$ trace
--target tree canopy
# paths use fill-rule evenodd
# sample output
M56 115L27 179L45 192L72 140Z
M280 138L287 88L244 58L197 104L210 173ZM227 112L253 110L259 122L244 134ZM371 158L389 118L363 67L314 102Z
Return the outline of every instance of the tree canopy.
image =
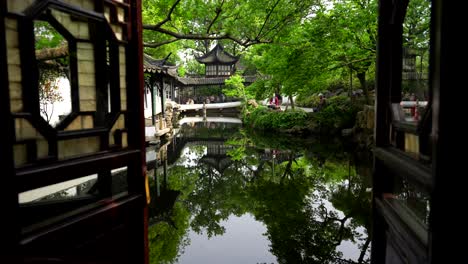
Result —
M145 46L150 47L157 47L180 40L203 40L202 45L211 40L229 40L243 47L249 46L261 43L271 43L283 32L309 14L317 4L318 0L296 0L286 1L278 0L274 1L264 0L246 0L242 1L226 0L209 1L201 0L174 0L170 1L146 0L143 7L144 29L157 33L152 40L146 39Z
M274 0L246 0L242 1L224 0L174 0L170 1L146 0L143 8L144 40L147 51L162 58L170 52L191 50L186 55L200 55L209 51L213 41L222 43L229 52L237 55L241 54L243 64L249 74L257 74L257 81L247 89L249 94L254 94L257 99L264 99L276 92L292 97L297 95L307 96L329 88L337 89L341 88L351 94L351 89L362 89L368 103L371 98L368 90L372 88L375 70L377 27L377 0ZM428 48L429 9L430 3L426 0L415 0L410 3L404 24L405 46L415 49L422 55ZM192 65L186 67L189 72L201 72ZM428 64L421 59L420 64Z

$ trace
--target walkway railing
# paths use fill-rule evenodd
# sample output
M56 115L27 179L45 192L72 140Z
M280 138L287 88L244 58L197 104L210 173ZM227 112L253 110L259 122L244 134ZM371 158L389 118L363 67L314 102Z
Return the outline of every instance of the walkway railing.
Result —
M181 104L179 109L180 111L191 110L211 109L220 109L233 108L241 106L241 102L228 102L224 103L220 103L200 104Z
M419 109L418 108L422 107L426 107L428 102L426 101L402 101L401 100L400 105L403 110L403 111L408 119L407 121L418 121L420 117Z
M178 122L180 125L188 123L208 122L223 123L229 123L242 124L242 120L238 118L230 117L205 117L207 118L199 117L184 117Z

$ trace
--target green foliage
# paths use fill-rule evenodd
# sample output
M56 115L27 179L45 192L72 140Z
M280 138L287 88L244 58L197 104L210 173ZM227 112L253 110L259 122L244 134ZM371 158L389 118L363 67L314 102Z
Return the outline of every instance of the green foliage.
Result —
M199 86L201 87L197 87L196 94L199 96L206 96L219 95L222 91L222 89L216 86Z
M427 52L429 47L430 13L431 1L423 0L413 0L408 3L408 7L407 11L403 25L403 42L405 46L410 48L415 49L421 52Z
M265 107L259 107L250 112L244 115L244 123L248 126L254 127L259 129L268 130L284 130L296 128L305 128L309 119L309 115L305 112L301 110L289 111L274 111Z
M365 81L365 74L371 74L375 59L376 31L376 1L347 1L333 1L333 6L318 6L309 17L293 27L277 43L255 47L249 51L248 58L255 64L261 74L268 76L267 84L256 86L259 90L263 87L266 93L271 93L271 86L275 90L287 95L309 95L326 89L329 84L338 81L348 83L350 70L355 74L359 74ZM257 91L256 95L261 95L261 91Z
M67 43L63 36L58 33L48 22L44 21L34 21L35 47L37 51L44 48L51 48L58 47Z
M187 71L185 67L183 66L185 65L180 65L177 70L178 72L178 76L183 77L185 77Z
M200 63L194 59L187 61L187 63L185 63L186 72L191 75L201 76L205 74L205 65Z
M247 213L251 214L267 228L266 234L270 243L270 250L277 258L277 263L335 263L343 255L336 247L346 240L356 243L365 251L364 236L357 231L359 226L369 229L370 195L366 190L368 182L356 174L347 154L343 152L342 145L334 141L330 142L323 139L312 138L305 140L294 137L286 137L276 134L252 134L247 130L241 130L240 133L224 133L232 136L225 144L219 143L224 148L231 150L227 153L231 159L223 157L223 163L228 164L224 169L206 162L208 147L204 145L190 145L176 163L170 166L168 177L168 187L181 192L167 220L157 224L156 230L150 229L150 234L152 263L174 263L188 241L186 236L188 220L192 230L199 233L205 233L210 237L223 234L225 230L222 223L232 215L240 216ZM198 131L180 131L192 137L198 138ZM185 142L182 133L180 142ZM186 209L190 215L184 214Z
M292 26L298 23L309 14L309 10L316 5L316 0L302 0L280 1L274 2L267 0L221 1L189 0L183 0L175 7L169 20L161 26L161 30L152 31L144 30L144 40L148 43L161 43L174 38L167 31L178 33L178 39L188 38L192 40L173 42L161 47L165 49L171 49L175 47L189 47L195 51L205 53L211 42L210 38L229 36L220 41L231 51L239 50L239 43L245 43L272 42ZM176 1L146 0L143 3L143 24L155 25L164 20Z
M351 100L348 96L337 96L336 97L332 97L327 100L327 105L320 111L314 114L313 117L314 121L318 123L321 127L334 130L338 129L347 128L353 127L356 117L357 112L361 109L361 104Z
M222 90L224 94L229 97L233 97L242 98L245 103L249 98L253 97L249 94L248 94L246 90L244 85L245 79L242 77L240 72L237 72L237 73L233 75L229 78L225 80L225 86L226 88Z
M59 82L60 78L66 78L69 70L69 55L62 58L57 58L40 61L37 61L39 76L39 89L40 111L41 114L48 123L52 116L54 109L54 103L57 102L64 101L59 90ZM40 51L43 49L53 49L68 45L66 39L61 35L46 21L35 21L34 24L35 46L36 51Z
M352 100L346 96L335 96L327 99L325 106L320 111L312 113L307 113L302 110L286 111L274 111L263 106L246 110L243 115L243 121L247 127L251 127L257 129L269 131L278 131L299 132L304 131L309 129L315 132L327 133L330 132L334 133L344 128L350 128L354 126L357 112L362 109L363 102L356 100ZM319 103L319 96L309 96L305 101L299 101L309 107L317 107Z
M316 95L311 95L309 96L299 96L296 100L296 104L299 106L303 107L314 108L318 106L320 101L319 97Z
M176 203L172 209L172 213L171 217L173 225L171 225L167 222L161 222L149 227L148 233L150 261L151 264L176 263L181 250L190 243L186 235L189 224L188 222L189 218L189 211L179 203Z

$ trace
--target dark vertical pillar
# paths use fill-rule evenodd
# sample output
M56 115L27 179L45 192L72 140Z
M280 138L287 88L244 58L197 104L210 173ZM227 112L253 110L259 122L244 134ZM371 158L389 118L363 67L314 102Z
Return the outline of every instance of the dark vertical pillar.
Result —
M110 95L111 95L110 99L111 111L114 113L121 111L121 107L120 88L121 87L120 82L120 60L119 47L114 41L109 44L109 54L110 72L117 73L110 76L109 75Z
M112 175L110 170L106 170L108 171L103 171L98 173L97 183L98 189L98 195L103 198L106 198L111 197L112 193Z
M132 0L130 4L129 21L131 21L129 35L129 41L126 60L127 62L126 68L128 73L127 78L127 86L128 109L129 115L133 118L128 118L129 128L128 135L129 147L140 150L140 154L136 160L129 165L128 172L128 183L129 193L137 194L141 195L141 203L139 208L135 208L135 214L131 219L130 238L132 242L132 247L130 251L132 262L137 263L149 263L148 239L148 214L145 194L146 194L145 184L147 179L146 172L145 132L143 94L144 79L143 70L142 16L141 5L141 0Z
M466 66L460 67L460 62L466 62L468 58L464 41L460 41L460 36L468 23L464 9L459 2L436 0L433 4L432 36L431 81L433 92L433 111L432 134L433 158L433 188L431 208L430 225L431 234L430 241L431 263L468 263L468 256L466 252L466 239L468 231L464 217L457 213L458 209L462 210L466 208L468 180L466 176L466 154L455 154L457 150L466 151L463 147L466 137L466 130L460 126L466 113L466 97L461 95L459 87L466 86Z
M108 71L107 57L109 44L105 38L105 34L103 34L104 28L103 24L94 23L90 23L90 33L92 40L96 43L94 46L95 75L96 89L96 111L94 121L96 127L100 127L104 126L108 109L108 85L110 77ZM102 149L106 149L104 145ZM114 73L118 74L118 71Z
M68 41L70 55L69 56L69 66L70 72L69 76L70 80L71 100L72 109L75 113L80 111L79 89L78 76L78 63L76 54L77 50L77 45L76 41Z
M389 132L388 128L390 120L389 119L388 107L390 88L390 76L391 46L391 27L389 24L392 8L391 1L383 0L379 0L379 6L378 29L377 54L376 74L375 127L374 135L376 147L384 147L389 145ZM385 263L385 251L386 247L385 226L383 217L380 215L376 205L375 199L381 198L382 194L381 188L383 181L382 173L385 169L379 160L374 157L373 184L373 191L372 212L373 216L372 223L372 235L371 258L371 263L376 264Z
M7 59L6 45L5 26L5 19L6 5L5 1L0 1L0 122L2 125L3 136L0 140L0 167L2 171L1 176L2 185L9 188L2 188L0 195L0 204L3 211L8 213L0 217L0 246L0 259L6 263L16 263L15 257L18 253L18 248L20 231L19 222L18 201L17 186L14 167L13 153L14 131L14 122L10 112L9 87Z
M22 33L19 34L19 42L21 66L21 72L22 76L27 76L27 78L22 78L22 89L24 109L27 112L31 113L34 117L40 118L39 96L38 87L39 80L37 64L35 63L31 63L31 59L35 58L35 49L34 45L35 41L34 28L34 24L32 20L25 18L18 18L18 31Z

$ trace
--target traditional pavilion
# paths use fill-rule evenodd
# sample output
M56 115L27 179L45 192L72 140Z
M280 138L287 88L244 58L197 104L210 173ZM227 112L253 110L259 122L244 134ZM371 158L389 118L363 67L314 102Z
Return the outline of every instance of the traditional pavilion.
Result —
M164 59L155 59L144 53L145 90L145 118L152 119L153 125L157 116L165 117L164 106L166 103L171 101L180 104L186 103L189 98L193 99L196 103L203 103L208 99L212 102L224 102L234 99L222 97L222 89L225 85L225 81L232 76L235 72L239 63L239 56L235 56L225 51L222 45L217 44L214 48L204 55L196 58L198 62L204 64L206 70L204 76L194 77L178 77L177 72L177 66L167 62L168 56ZM255 76L243 76L245 80L245 85L249 85L255 81Z
M200 57L196 57L196 60L200 63L205 65L205 77L209 78L216 77L221 77L230 76L234 73L236 68L235 66L239 59L239 56L234 56L225 51L223 47L218 43L213 49L204 55Z
M185 103L190 98L194 99L196 103L202 103L208 95L200 91L202 90L217 90L217 94L212 94L212 99L214 98L216 102L223 102L226 100L220 96L222 93L222 88L225 84L225 80L229 78L234 74L239 63L239 56L235 56L225 51L221 44L217 44L214 48L204 55L196 58L198 62L205 65L205 75L198 77L187 77L185 78L179 77L178 80L182 85L180 92L180 103ZM256 81L254 76L244 76L246 86Z

